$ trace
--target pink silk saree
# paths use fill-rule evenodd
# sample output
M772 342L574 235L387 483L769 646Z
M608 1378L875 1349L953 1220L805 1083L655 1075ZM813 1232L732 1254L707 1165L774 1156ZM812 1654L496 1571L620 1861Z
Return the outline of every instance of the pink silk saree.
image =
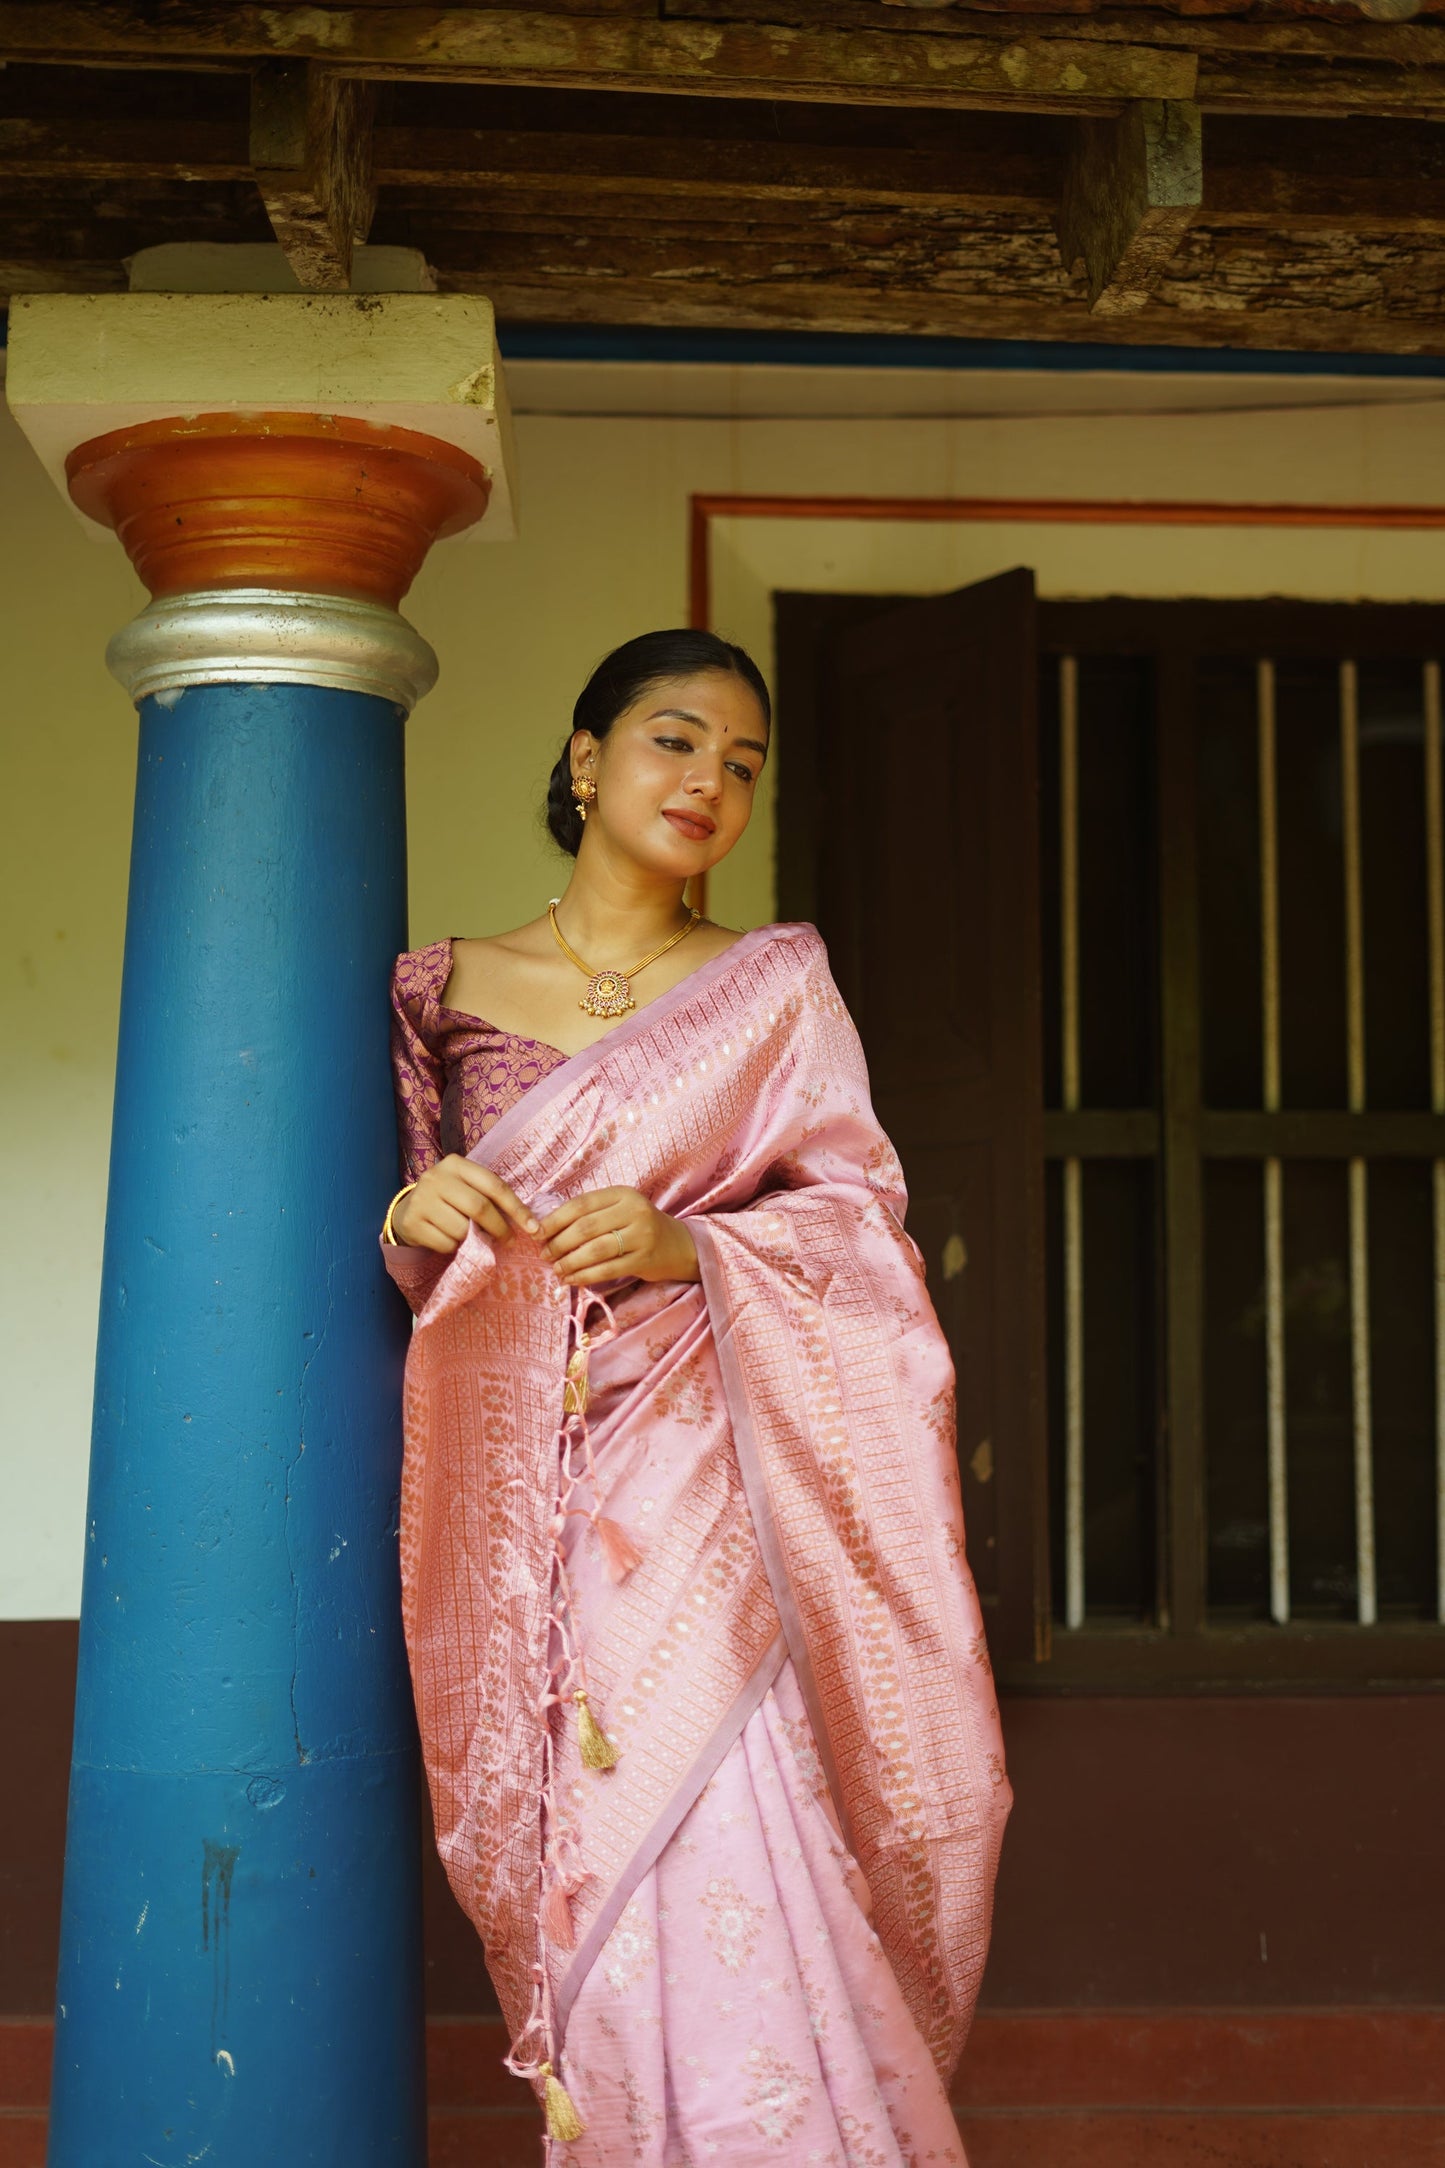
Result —
M813 928L780 925L756 931L534 1084L472 1151L538 1209L611 1183L634 1186L693 1230L702 1285L628 1283L565 1291L526 1237L494 1245L474 1227L450 1262L397 1250L387 1260L418 1311L407 1367L401 1552L405 1624L439 1848L455 1893L478 1929L513 2043L508 2064L541 2088L547 2065L567 2082L587 2129L560 2147L567 2166L813 2159L849 2168L963 2160L943 2093L963 2046L986 1953L994 1873L1010 1799L978 1603L966 1563L954 1447L952 1367L903 1218L901 1168L871 1109L862 1051ZM579 1688L615 1765L587 1766L579 1740ZM815 2063L784 2047L802 2001ZM719 2079L741 2104L741 2126L720 2115Z

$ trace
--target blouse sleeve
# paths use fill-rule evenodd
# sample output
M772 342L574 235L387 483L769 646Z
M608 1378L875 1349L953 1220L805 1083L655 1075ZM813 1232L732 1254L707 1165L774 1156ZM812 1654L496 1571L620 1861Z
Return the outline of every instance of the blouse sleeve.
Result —
M434 944L432 948L399 956L392 977L391 1051L401 1165L405 1180L414 1181L442 1156L440 1138L441 1106L445 1079L443 1066L429 1044L424 1029L427 1006L435 992L436 950L445 944Z

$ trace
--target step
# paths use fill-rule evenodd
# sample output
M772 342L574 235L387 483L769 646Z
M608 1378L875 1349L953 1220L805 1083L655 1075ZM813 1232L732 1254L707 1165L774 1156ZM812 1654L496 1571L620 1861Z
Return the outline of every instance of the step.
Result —
M971 2168L1445 2168L1445 2010L1335 2010L1306 2012L984 2013L978 2020L953 2093ZM526 2089L501 2068L504 2030L496 2017L459 2017L428 2020L429 2168L539 2168L538 2119ZM0 2019L0 2168L43 2168L52 2029L48 2019Z

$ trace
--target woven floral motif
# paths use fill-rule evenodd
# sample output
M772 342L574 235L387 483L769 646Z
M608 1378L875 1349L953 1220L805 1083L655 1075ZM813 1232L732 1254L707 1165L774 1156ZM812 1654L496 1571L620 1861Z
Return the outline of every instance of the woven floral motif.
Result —
M743 1970L755 1949L766 1913L765 1907L748 1899L729 1875L714 1875L709 1878L700 1901L704 1915L704 1932L714 1955L726 1971L736 1976Z
M602 1971L609 1987L616 1996L624 1994L640 1980L656 1953L656 1940L640 1907L634 1902L627 1905L608 1939Z
M699 1359L681 1363L665 1380L653 1397L654 1411L659 1418L670 1419L690 1427L702 1427L712 1420L716 1405L712 1379L705 1364Z
M748 2084L743 2098L754 2129L769 2143L779 2147L799 2128L805 2117L813 2088L800 2070L773 2046L760 2046L751 2050L747 2059Z

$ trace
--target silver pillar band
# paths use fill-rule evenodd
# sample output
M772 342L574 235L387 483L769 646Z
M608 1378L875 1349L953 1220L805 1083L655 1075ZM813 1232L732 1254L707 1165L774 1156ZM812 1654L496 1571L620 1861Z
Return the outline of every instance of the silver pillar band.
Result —
M409 711L437 680L437 658L428 643L396 611L365 600L264 589L199 591L156 600L111 639L106 664L137 704L148 696L219 683L267 683L322 686L381 697Z

